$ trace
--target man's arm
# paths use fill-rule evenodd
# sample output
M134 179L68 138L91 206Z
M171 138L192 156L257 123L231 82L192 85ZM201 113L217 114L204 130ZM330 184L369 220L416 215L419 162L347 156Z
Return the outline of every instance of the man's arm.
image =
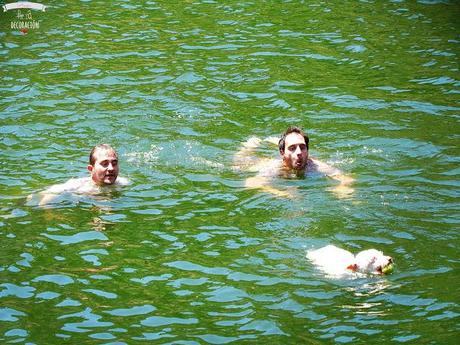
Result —
M243 143L239 151L235 154L234 159L234 167L241 170L247 170L251 167L257 165L257 157L254 156L255 151L260 144L262 140L256 137L250 137L247 141Z
M58 184L54 185L41 192L38 193L39 200L38 202L38 206L45 206L55 201L61 193L62 193L67 189L65 188L68 183Z
M45 190L37 194L38 198L39 198L38 202L38 206L42 207L52 203L59 197L62 193L74 190L76 189L79 183L81 183L81 179L71 179L64 183L53 185L49 187Z
M330 189L337 197L342 198L350 196L354 191L353 187L351 186L354 181L354 179L350 176L343 174L342 171L327 164L321 161L314 159L310 159L314 164L319 172L339 182L339 184Z
M57 194L53 194L43 192L39 194L40 199L38 203L39 206L44 206L51 203L56 199L58 195Z
M58 194L53 193L45 191L40 192L35 194L31 194L27 196L26 200L28 201L26 202L31 204L29 205L34 205L42 207L54 202L53 201L58 197Z
M263 191L271 194L278 197L289 198L293 198L295 195L292 189L290 190L281 190L276 188L271 185L271 179L267 177L259 175L255 175L257 176L251 177L246 179L245 184L245 188L259 189Z
M263 140L257 137L252 137L242 144L242 146L239 151L235 154L234 159L234 163L237 168L244 169L252 168L257 166L261 163L267 160L267 158L263 159L260 158L255 155L255 152L260 145L264 141L276 145L278 145L279 138L271 136L264 139Z
M267 169L267 165L273 160L265 158L260 158L255 155L255 152L262 142L262 140L256 137L251 137L244 143L239 151L234 155L234 163L236 167L242 170L246 170L257 171L257 175L246 179L244 184L245 188L258 189L278 197L291 198L295 195L291 192L278 189L271 185L272 180L270 177L261 175L261 170ZM276 145L278 144L278 138L274 137L269 137L263 140Z

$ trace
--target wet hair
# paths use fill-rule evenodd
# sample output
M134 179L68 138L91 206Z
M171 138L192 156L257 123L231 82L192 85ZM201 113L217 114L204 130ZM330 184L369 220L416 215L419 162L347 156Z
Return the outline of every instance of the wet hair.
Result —
M306 144L307 150L309 149L309 138L307 134L305 133L299 128L295 126L290 126L282 135L278 143L279 150L281 154L284 154L285 148L285 140L287 136L288 135L292 133L297 133L303 136L304 139Z
M117 155L116 151L109 145L107 144L99 144L95 146L94 146L90 153L89 158L89 163L90 165L94 165L96 161L95 153L100 150L112 151Z

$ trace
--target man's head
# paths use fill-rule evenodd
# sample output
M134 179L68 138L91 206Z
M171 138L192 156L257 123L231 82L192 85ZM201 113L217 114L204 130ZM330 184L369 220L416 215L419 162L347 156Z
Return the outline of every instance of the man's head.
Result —
M296 127L289 127L283 134L278 143L280 153L282 157L284 165L288 168L300 171L305 169L308 160L309 138L300 128Z
M93 182L98 185L109 185L114 184L116 180L119 172L118 160L118 156L116 152L110 145L104 144L99 144L94 147L91 152L89 158L89 164L87 168L91 175Z

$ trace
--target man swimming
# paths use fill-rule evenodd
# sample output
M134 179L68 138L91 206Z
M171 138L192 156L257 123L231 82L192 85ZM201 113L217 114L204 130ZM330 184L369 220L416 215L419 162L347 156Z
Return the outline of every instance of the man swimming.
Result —
M238 168L249 171L257 172L256 176L247 178L245 182L245 187L250 188L259 188L280 197L293 197L292 191L279 190L271 185L272 180L277 176L285 178L298 177L304 176L306 172L318 172L339 182L340 183L331 189L339 197L344 197L351 194L354 191L351 185L354 180L350 176L343 175L341 171L327 164L309 156L309 138L299 127L289 127L283 134L280 139L270 137L264 140L278 145L281 160L277 159L265 159L255 158L254 153L262 141L261 139L254 137L245 142L240 150L235 156L235 164Z
M89 158L89 164L87 168L91 176L80 178L73 178L62 184L53 185L44 191L39 193L40 197L39 205L44 205L49 203L61 194L65 193L86 194L97 194L104 190L107 186L120 186L128 184L128 180L122 177L118 177L119 170L118 155L116 151L108 144L99 144L92 149Z

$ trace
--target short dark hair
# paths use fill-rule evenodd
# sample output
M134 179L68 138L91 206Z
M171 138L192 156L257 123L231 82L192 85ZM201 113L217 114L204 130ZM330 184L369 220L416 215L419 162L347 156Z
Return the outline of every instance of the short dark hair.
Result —
M91 151L89 157L89 163L90 165L94 165L96 161L95 155L96 151L101 150L113 151L115 154L116 155L118 156L117 152L109 145L107 144L99 144L95 146L94 146Z
M303 136L306 144L307 150L309 149L309 138L307 134L302 130L298 127L294 126L290 126L282 135L278 143L279 150L281 154L284 154L285 148L285 140L286 136L292 133L297 133Z

